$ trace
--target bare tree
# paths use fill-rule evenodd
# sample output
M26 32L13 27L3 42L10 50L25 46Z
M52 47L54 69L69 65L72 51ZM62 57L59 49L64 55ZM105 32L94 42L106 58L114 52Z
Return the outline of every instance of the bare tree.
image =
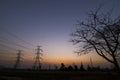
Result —
M78 22L79 24L79 26L73 34L72 32L72 42L75 44L83 43L82 48L81 48L76 52L81 55L82 54L86 54L90 52L91 51L96 51L97 54L106 60L114 65L117 70L119 70L119 67L118 60L117 60L120 54L120 17L118 17L115 19L111 18L111 12L105 13L106 14L101 13L103 14L100 13L100 9L95 10L97 11L93 11L88 14L88 19L86 21Z

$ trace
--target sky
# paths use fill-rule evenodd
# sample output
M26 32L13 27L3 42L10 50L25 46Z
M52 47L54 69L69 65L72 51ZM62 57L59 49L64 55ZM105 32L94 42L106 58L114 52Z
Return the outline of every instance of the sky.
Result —
M70 41L71 37L70 34L75 30L77 22L77 20L85 20L89 16L85 15L92 10L96 10L99 5L100 4L104 4L103 12L114 7L114 12L113 10L114 17L115 17L120 14L120 1L118 0L0 0L0 64L9 65L13 65L15 61L17 50L22 50L23 56L23 64L26 65L31 65L34 63L36 50L37 46L40 45L43 50L43 54L42 59L43 57L42 63L45 64L49 65L50 64L54 64L58 65L63 62L63 63L68 64L78 64L78 65L82 62L87 65L89 64L90 57L92 57L94 64L97 65L97 64L101 65L103 59L99 57L93 53L91 53L87 55L79 56L76 54L74 54L74 50L75 51L77 46L74 46ZM108 63L104 61L107 65ZM94 57L98 57L97 59Z

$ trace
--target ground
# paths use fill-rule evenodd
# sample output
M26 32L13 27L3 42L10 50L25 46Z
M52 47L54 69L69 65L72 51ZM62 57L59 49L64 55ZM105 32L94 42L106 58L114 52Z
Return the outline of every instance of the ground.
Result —
M47 71L43 70L45 71L41 71L25 70L0 70L0 80L120 80L120 73L116 72L111 72L95 71L53 71L55 70L51 71Z

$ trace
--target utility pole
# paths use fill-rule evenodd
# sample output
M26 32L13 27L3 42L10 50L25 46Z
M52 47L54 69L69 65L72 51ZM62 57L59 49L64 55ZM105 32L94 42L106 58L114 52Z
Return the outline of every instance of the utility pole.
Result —
M91 57L90 56L90 60L91 68L93 68L93 65Z
M21 63L20 65L22 57L22 53L21 52L23 51L19 50L18 51L15 64L14 67L14 69L18 69L16 68L20 67Z
M41 68L41 63L42 57L43 53L42 55L43 49L42 51L41 46L37 46L37 47L36 51L37 49L35 60L33 67L33 69L38 70L42 69Z

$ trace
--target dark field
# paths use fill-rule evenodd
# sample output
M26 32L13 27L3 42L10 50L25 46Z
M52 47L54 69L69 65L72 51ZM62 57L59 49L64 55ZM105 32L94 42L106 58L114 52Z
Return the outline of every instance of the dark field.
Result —
M19 70L1 70L0 73L0 80L120 80L120 73L112 72L104 72L96 71L98 72L94 71L95 72L86 71L80 72L82 71L35 71Z

